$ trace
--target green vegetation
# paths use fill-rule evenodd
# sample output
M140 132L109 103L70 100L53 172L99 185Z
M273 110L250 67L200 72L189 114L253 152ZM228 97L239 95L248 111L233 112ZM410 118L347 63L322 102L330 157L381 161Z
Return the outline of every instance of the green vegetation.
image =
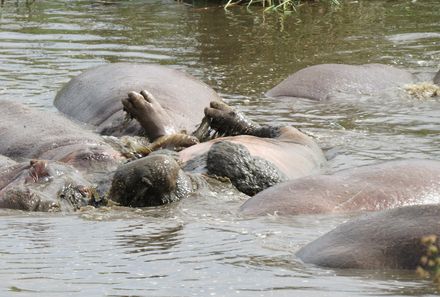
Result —
M338 5L340 4L339 0L238 0L234 2L234 0L229 0L224 7L226 9L231 6L241 4L247 4L248 8L250 5L257 4L262 5L265 9L265 11L275 11L284 12L297 11L295 9L306 2L325 2Z
M440 286L440 253L438 243L438 239L436 235L429 235L421 238L421 243L424 248L424 253L420 259L419 264L415 272L421 277L428 278L432 278L434 282L438 286Z
M425 98L440 96L440 86L437 85L429 82L421 82L423 83L412 84L406 85L404 88L407 93L417 98L418 99L427 99Z

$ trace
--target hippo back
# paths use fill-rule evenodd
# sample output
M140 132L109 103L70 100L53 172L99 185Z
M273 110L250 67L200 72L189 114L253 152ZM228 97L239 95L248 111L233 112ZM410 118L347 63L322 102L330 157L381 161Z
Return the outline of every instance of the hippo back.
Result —
M440 205L434 204L432 205L414 205L365 215L343 224L300 249L297 254L300 259L307 263L323 266L337 268L376 269L381 268L415 269L426 249L420 244L422 236L433 235L440 236Z
M219 96L210 87L191 76L184 73L164 66L145 64L115 63L91 68L71 80L57 94L54 104L62 112L77 120L96 126L101 133L119 136L129 134L140 134L142 130L136 121L132 121L127 125L124 121L125 115L121 101L131 91L147 90L156 97L162 106L175 121L175 125L178 130L186 130L191 133L204 117L203 110L212 100L220 100Z
M388 161L383 163L342 170L331 175L324 174L305 177L289 181L275 186L265 190L245 202L240 209L242 214L251 216L271 214L288 215L327 213L361 211L374 211L411 204L426 204L440 201L440 162L431 160L415 160Z
M52 113L33 108L10 101L0 101L0 111L2 115L0 118L0 154L13 159L28 158L38 158L49 151L59 147L76 144L81 145L106 145L100 136L85 129L84 125L80 125L73 122L58 113Z
M9 158L5 156L1 155L0 156L0 169L10 166L16 163L16 162Z
M372 95L380 93L388 89L404 85L413 82L413 77L409 72L389 66L380 64L351 65L339 64L322 64L308 67L300 70L291 75L279 84L267 92L266 95L272 97L296 97L317 100L324 100L334 96L339 93Z

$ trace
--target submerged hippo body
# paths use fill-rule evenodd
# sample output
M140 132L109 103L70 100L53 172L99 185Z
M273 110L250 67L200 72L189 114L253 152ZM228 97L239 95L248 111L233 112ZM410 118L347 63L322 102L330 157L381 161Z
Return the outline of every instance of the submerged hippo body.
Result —
M244 203L239 210L245 215L264 215L268 214L289 215L342 212L363 210L372 211L412 204L422 204L440 202L440 162L425 160L410 160L406 161L391 161L376 165L367 166L351 169L343 170L332 175L318 175L301 178L280 184L261 192Z
M132 121L128 124L124 123L125 114L120 100L125 98L130 91L136 91L147 90L155 96L166 112L166 116L171 120L177 131L184 130L192 132L203 118L203 107L208 106L210 101L220 100L216 92L205 84L191 76L184 73L164 66L145 64L116 63L91 68L71 80L57 94L54 103L58 110L77 120L96 126L101 134L120 136L125 135L138 135L144 133L137 121Z
M404 269L415 269L419 263L421 256L425 254L425 249L421 243L421 237L432 235L440 236L440 204L433 205L413 205L375 213L370 213L341 225L307 245L298 251L297 256L305 262L327 267L338 268L375 269L381 268Z
M338 96L339 94L362 95L360 94L371 95L379 94L389 89L400 87L413 82L413 78L412 74L404 70L385 65L379 64L349 65L341 64L321 64L308 67L300 70L291 75L279 84L265 94L270 97L292 97L305 98L315 100L323 100Z

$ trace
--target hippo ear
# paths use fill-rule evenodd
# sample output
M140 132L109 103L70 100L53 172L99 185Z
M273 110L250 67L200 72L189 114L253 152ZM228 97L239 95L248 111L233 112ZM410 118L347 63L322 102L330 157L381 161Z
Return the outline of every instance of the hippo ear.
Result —
M47 161L39 160L31 160L30 162L29 175L26 179L26 182L38 182L40 178L51 176L48 170L48 165Z

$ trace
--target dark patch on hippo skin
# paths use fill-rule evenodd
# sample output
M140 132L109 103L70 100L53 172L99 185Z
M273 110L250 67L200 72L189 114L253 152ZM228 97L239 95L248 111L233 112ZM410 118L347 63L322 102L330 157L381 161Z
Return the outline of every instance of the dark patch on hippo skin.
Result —
M420 242L421 237L428 235L435 235L440 236L440 205L415 205L374 213L370 213L341 225L305 246L297 252L297 256L305 262L327 267L338 268L374 269L380 268L403 269L415 269L419 262L420 258L424 253L424 248Z
M234 143L227 141L219 141L212 145L207 155L207 168L209 174L225 177L228 177L233 185L240 191L251 196L269 187L288 179L270 162L261 158L251 156L249 150L243 145Z
M124 206L139 207L154 206L161 205L179 200L188 195L192 190L191 182L188 176L181 170L179 165L173 157L165 155L157 154L130 162L119 167L114 176L109 195L109 199L119 203Z

